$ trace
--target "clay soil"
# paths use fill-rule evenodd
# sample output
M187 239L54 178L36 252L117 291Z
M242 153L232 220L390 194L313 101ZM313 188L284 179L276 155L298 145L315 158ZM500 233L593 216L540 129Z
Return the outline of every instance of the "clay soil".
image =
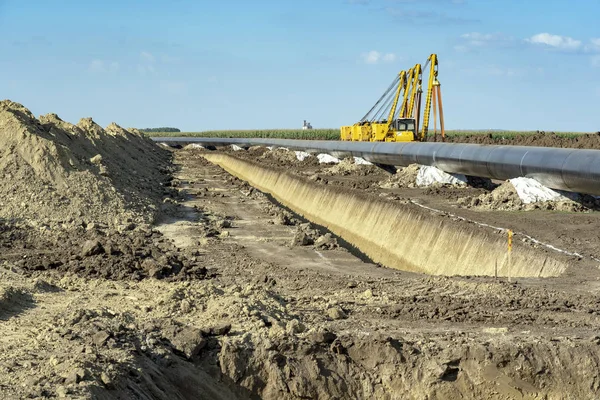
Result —
M469 143L482 144L505 145L533 146L550 147L589 149L600 149L600 132L589 134L582 134L562 135L551 132L538 132L533 134L515 135L511 135L503 136L497 133L483 134L470 134L450 136L445 141L449 143ZM432 141L436 140L433 136L429 138ZM441 136L437 136L437 140L441 140Z
M121 132L155 161L129 169L144 180L140 186L119 171L119 156L110 161L111 136L98 129L98 137L79 158L78 170L63 174L67 182L86 170L79 192L97 194L106 185L113 208L103 211L102 201L90 208L51 204L51 210L70 207L57 217L34 223L48 209L42 204L21 209L22 200L4 200L10 213L0 217L0 398L158 399L596 399L600 390L600 323L598 213L592 209L569 212L551 210L507 211L466 207L461 199L478 197L492 191L493 186L410 188L410 170L398 178L376 167L346 163L341 166L321 165L310 159L300 162L281 151L271 155L263 149L227 152L310 178L324 185L339 185L393 202L405 202L444 218L460 218L517 231L516 238L534 246L550 245L578 255L562 254L573 266L565 276L549 279L508 280L483 277L434 277L393 270L372 263L344 241L277 204L266 195L206 161L200 149L165 150L148 145L132 131ZM54 141L64 129L53 119L54 134L42 126L28 134ZM3 182L25 185L15 170ZM105 171L88 159L101 152ZM89 138L89 129L67 135Z

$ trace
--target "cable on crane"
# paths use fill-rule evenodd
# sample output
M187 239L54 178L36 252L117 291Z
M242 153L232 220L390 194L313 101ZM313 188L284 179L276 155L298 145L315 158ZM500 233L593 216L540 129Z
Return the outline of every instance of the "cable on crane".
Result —
M370 108L369 112L359 121L362 122L366 121L373 110L380 104L382 100L384 100L392 89L395 88L399 79L399 76L396 76L396 77L392 83L371 109Z

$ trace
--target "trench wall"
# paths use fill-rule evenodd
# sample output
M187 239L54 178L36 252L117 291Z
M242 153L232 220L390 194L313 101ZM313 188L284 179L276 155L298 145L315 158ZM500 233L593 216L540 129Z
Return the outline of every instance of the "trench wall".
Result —
M415 206L385 201L343 188L326 186L279 170L223 154L206 154L205 158L262 191L270 194L281 203L312 222L324 226L353 245L376 262L391 268L435 275L474 275L526 277L545 277L558 276L567 269L566 262L553 258L547 253L516 243L512 253L510 267L507 258L507 236L473 225L430 213Z

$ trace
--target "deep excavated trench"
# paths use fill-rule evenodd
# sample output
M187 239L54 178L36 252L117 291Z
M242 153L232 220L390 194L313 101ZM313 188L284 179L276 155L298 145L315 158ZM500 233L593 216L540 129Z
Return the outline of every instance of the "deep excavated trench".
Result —
M461 275L535 277L555 277L566 271L568 264L540 250L517 243L509 263L507 255L507 240L505 235L487 230L465 222L455 221L429 213L415 206L387 202L373 197L340 188L321 185L283 171L224 154L205 154L206 159L220 166L231 174L270 194L281 203L314 223L324 226L350 243L375 261L391 268L437 275Z

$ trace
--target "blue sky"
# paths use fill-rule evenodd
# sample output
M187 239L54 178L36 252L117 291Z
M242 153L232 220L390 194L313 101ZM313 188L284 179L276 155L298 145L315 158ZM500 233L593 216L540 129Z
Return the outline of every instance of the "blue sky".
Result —
M115 120L119 125L140 127L173 126L186 130L280 128L298 128L306 118L316 127L337 127L360 119L384 91L398 71L424 61L430 53L438 53L447 128L454 129L480 128L574 131L600 131L600 71L600 0L304 0L210 1L106 0L102 1L42 0L0 0L0 97L23 103L37 115L53 112L72 123L90 115L103 126Z

